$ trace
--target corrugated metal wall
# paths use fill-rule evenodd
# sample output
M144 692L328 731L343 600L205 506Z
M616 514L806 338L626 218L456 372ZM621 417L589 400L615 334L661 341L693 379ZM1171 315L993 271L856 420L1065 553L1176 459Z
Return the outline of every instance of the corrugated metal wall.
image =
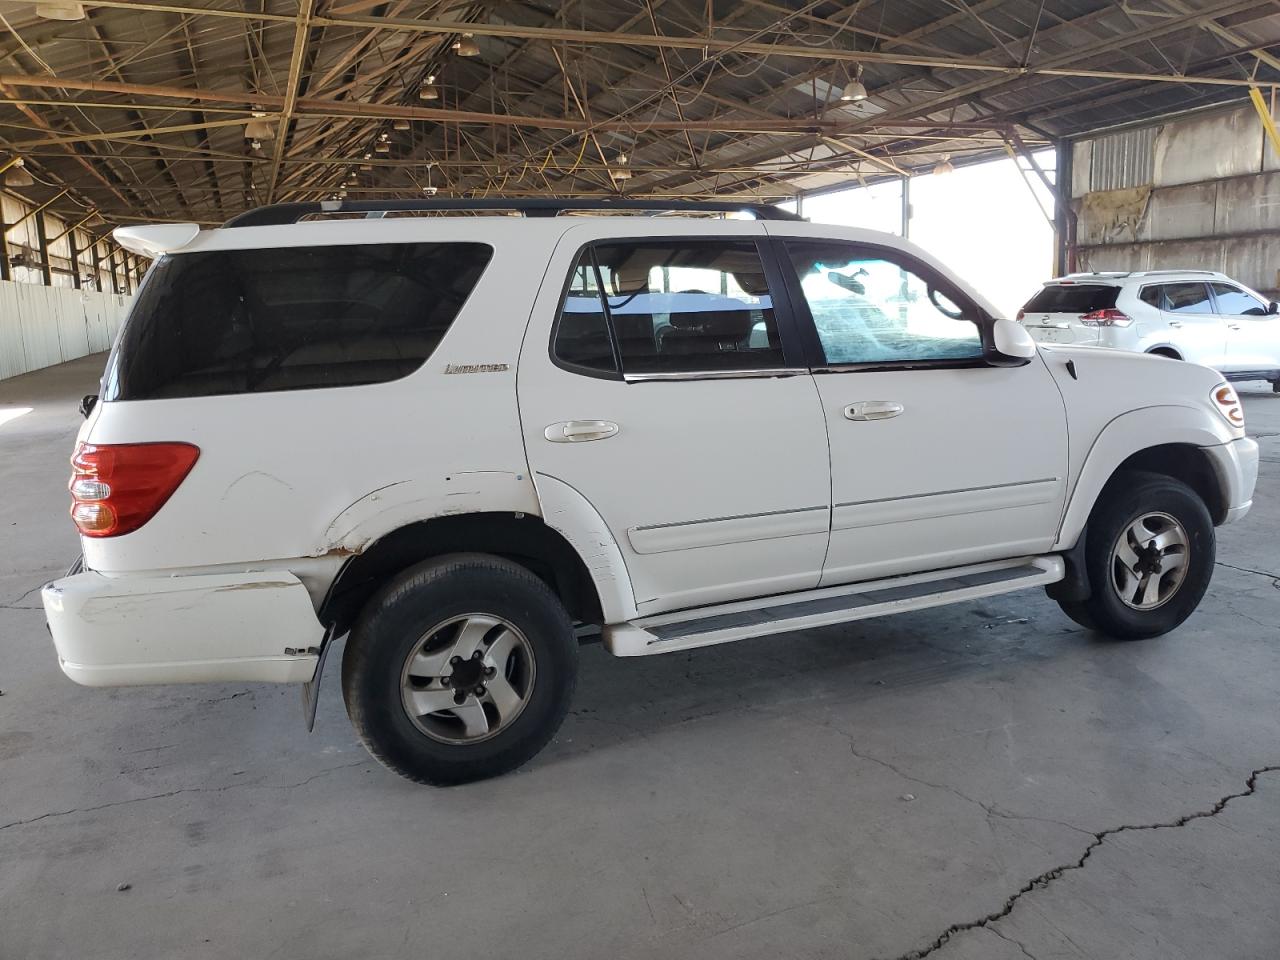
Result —
M1089 183L1090 191L1103 191L1140 186L1151 183L1154 169L1154 146L1158 127L1149 127L1110 135L1093 141Z
M1078 270L1211 269L1221 271L1254 288L1272 295L1280 288L1280 157L1265 137L1260 120L1251 104L1074 143L1072 203L1077 213L1076 248ZM1145 207L1134 216L1125 195L1146 195Z
M0 281L0 380L9 377L109 349L129 307L132 297L58 286L48 287L33 283Z

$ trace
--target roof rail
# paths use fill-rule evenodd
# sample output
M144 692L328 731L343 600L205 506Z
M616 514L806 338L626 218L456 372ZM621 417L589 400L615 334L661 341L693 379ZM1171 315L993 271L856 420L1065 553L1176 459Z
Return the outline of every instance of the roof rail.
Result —
M1213 276L1225 276L1218 271L1198 269L1158 269L1159 270L1136 271L1131 276L1149 277L1150 276L1162 276L1186 274Z
M429 200L330 201L278 203L257 208L238 215L223 223L223 228L291 224L311 215L354 213L381 214L399 212L471 211L499 210L519 212L526 216L550 217L566 211L630 211L727 213L748 212L760 220L804 220L800 216L770 204L738 201L703 201L643 199L448 199Z

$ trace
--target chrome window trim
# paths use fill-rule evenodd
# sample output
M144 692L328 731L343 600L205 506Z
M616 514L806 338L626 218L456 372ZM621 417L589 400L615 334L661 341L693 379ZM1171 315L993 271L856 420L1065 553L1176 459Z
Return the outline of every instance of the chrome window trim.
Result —
M623 379L626 383L721 379L772 378L786 376L808 375L810 371L804 367L782 367L776 368L746 369L718 371L691 371L624 374Z
M993 366L985 354L967 358L942 358L926 360L871 361L842 364L822 365L811 367L812 374L838 374L864 372L888 372L933 369L963 369Z

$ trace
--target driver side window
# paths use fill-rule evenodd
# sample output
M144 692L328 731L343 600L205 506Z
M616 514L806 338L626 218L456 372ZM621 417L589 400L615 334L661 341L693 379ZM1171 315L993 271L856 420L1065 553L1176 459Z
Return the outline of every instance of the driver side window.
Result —
M983 345L973 308L963 309L932 282L916 272L873 251L844 244L788 241L786 247L812 316L827 364L887 363L972 360L983 357Z

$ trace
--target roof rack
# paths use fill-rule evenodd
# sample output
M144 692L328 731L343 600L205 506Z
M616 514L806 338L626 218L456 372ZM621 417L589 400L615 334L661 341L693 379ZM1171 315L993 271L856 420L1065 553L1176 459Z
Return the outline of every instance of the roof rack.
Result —
M1163 276L1187 274L1209 276L1214 277L1223 276L1220 272L1211 270L1197 269L1155 269L1157 270L1136 271L1131 273L1130 276L1140 277Z
M245 212L225 222L223 228L291 224L311 215L355 213L380 214L400 212L472 211L496 210L513 211L535 217L552 217L566 211L633 211L722 213L747 212L759 220L804 220L800 216L770 204L734 201L704 201L641 199L449 199L432 200L398 200L291 202L268 205Z

